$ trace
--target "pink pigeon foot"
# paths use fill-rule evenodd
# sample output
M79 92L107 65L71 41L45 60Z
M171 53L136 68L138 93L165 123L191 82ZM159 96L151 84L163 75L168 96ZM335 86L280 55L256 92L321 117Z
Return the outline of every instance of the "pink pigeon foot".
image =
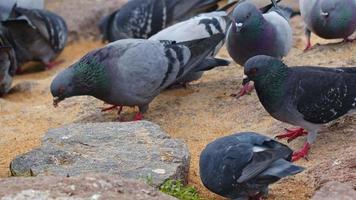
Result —
M306 158L307 160L307 156L311 146L307 141L302 148L302 149L293 153L292 158L292 162L294 162L302 158Z
M282 139L287 138L287 141L288 143L301 136L307 135L309 133L302 128L297 128L293 129L284 129L288 132L275 136L276 139Z
M52 61L48 63L45 64L46 69L49 70L50 70L56 66L57 66L65 62L64 60L60 60L58 61Z

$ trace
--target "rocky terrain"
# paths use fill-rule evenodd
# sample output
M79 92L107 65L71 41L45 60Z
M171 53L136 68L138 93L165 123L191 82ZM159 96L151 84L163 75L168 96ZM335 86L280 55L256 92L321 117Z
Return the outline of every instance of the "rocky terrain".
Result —
M156 123L172 138L184 141L187 145L191 156L188 183L196 187L205 199L221 199L204 188L200 181L198 167L199 155L205 145L218 137L241 131L256 131L272 137L283 131L289 125L276 121L267 113L259 102L255 92L237 100L229 95L241 87L243 69L234 63L229 66L215 69L205 74L202 79L192 84L187 88L176 89L165 91L154 100L144 119ZM10 177L10 162L18 156L41 146L41 140L49 129L57 128L74 123L83 123L118 122L115 111L104 113L100 109L105 106L102 102L90 97L79 97L69 99L60 104L58 108L53 107L49 86L56 73L67 67L90 50L103 46L100 41L89 39L80 39L68 45L58 59L66 61L52 70L33 73L26 73L15 78L14 87L10 94L0 100L0 123L1 127L0 136L0 177ZM308 160L301 160L296 163L307 168L304 172L296 176L285 179L271 187L269 199L288 199L303 200L310 199L316 191L330 181L338 181L349 185L348 190L356 187L355 153L356 149L356 115L351 114L323 128L311 150ZM308 52L303 52L304 44L303 25L300 17L296 17L291 20L294 32L294 45L292 51L284 60L289 66L308 65L335 66L356 66L356 43L341 43L337 40L326 41L313 36L312 40L313 44L320 43ZM294 149L299 149L304 142L305 138L299 138L288 145ZM131 108L124 108L124 117L129 118L133 116L135 109ZM217 56L230 59L224 48ZM54 3L47 6L56 10Z

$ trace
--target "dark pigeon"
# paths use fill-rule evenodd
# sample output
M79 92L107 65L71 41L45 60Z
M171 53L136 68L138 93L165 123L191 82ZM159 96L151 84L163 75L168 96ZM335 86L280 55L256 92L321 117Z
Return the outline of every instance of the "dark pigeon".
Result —
M322 38L327 39L336 39L340 38L346 41L352 40L347 38L354 33L356 29L356 0L299 0L301 14L306 25L306 29L307 45L305 50L310 49L312 45L310 41L311 31L317 35Z
M146 39L177 21L183 20L193 16L199 12L208 11L215 7L220 0L148 0L144 1L140 0L131 0L120 9L107 16L103 17L99 23L99 28L102 34L103 40L111 42L121 39L134 38L141 38Z
M204 186L213 192L224 197L236 200L260 199L268 195L268 186L287 176L294 175L303 171L304 169L291 163L292 150L289 147L270 138L253 132L243 132L220 138L207 145L200 155L200 176Z
M37 9L27 9L14 6L10 18L1 23L6 27L10 34L10 42L15 50L18 63L21 65L29 61L38 61L44 63L49 69L54 65L53 61L65 47L67 40L68 32L66 24L62 17L61 17L56 14L49 11Z
M136 120L142 119L142 114L148 110L149 103L163 90L172 84L176 80L185 75L202 62L217 44L223 40L225 34L217 34L209 38L179 43L166 41L162 42L150 40L138 39L124 39L111 43L103 48L95 50L89 53L77 62L56 76L51 85L51 92L54 98L55 105L66 98L82 95L90 95L102 100L107 103L120 107L120 111L123 106L139 106L139 111L135 117Z
M294 154L293 160L296 160L307 155L310 145L315 141L318 131L322 125L332 121L354 110L356 106L356 67L350 67L328 68L308 66L294 67L290 68L277 59L272 57L260 55L252 58L247 61L245 65L245 74L247 77L243 82L253 81L259 98L262 104L272 117L278 120L291 124L302 127L294 130L290 130L285 134L277 136L277 138L289 138L290 141L301 135L308 135L307 141L302 149Z
M0 96L2 96L8 93L11 87L13 77L15 74L17 68L17 64L14 50L7 39L7 32L0 27Z
M214 12L201 14L197 16L173 25L167 28L162 30L148 39L153 40L172 40L178 42L182 42L199 39L207 38L219 33L225 34L228 26L230 22L228 15L225 11L218 11ZM205 60L198 66L189 73L175 82L172 86L181 85L185 85L193 81L200 79L205 71L212 69L218 66L226 66L230 64L230 62L226 60L214 58L224 44L224 39L216 46Z

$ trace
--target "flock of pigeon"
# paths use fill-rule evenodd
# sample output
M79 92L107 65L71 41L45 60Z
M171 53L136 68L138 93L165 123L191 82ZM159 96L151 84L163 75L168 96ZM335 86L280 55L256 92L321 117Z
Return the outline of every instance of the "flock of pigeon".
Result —
M117 108L119 116L124 106L138 106L139 112L135 115L134 120L140 120L148 109L150 102L164 90L173 86L185 84L200 78L204 72L215 67L229 65L229 61L215 57L225 42L229 53L235 62L245 67L243 85L238 97L250 92L255 88L261 103L271 116L281 121L301 127L277 136L278 139L286 138L290 141L300 136L307 135L307 141L301 150L293 153L289 147L263 135L251 132L240 133L217 139L211 143L202 151L200 159L200 173L203 184L214 193L233 199L258 199L268 195L268 185L284 177L302 172L303 168L290 163L306 156L321 126L340 117L356 108L356 67L325 68L312 66L288 67L280 59L287 55L292 46L292 30L288 19L300 13L305 23L307 40L306 50L310 48L310 32L326 39L344 39L346 43L352 40L348 37L354 33L356 28L356 0L299 0L301 13L294 12L291 8L279 6L275 0L271 0L271 4L259 8L247 1L231 1L222 8L218 9L219 0L131 0L118 10L100 20L98 24L103 40L110 42L105 47L91 51L78 61L58 74L53 81L50 88L55 105L69 97L84 95L93 96L113 106L105 110ZM56 64L52 61L65 47L67 39L67 29L65 21L59 16L43 9L43 4L22 5L18 4L1 3L0 50L0 94L4 95L10 90L12 77L21 70L20 66L29 61L40 61L49 68ZM255 85L248 85L251 80Z

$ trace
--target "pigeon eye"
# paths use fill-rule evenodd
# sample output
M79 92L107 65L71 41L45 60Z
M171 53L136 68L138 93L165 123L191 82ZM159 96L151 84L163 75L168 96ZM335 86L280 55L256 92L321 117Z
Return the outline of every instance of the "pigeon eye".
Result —
M65 92L65 88L64 87L60 87L58 90L59 95L60 94L63 94Z
M254 68L250 70L249 74L252 75L256 75L257 71L257 68Z

